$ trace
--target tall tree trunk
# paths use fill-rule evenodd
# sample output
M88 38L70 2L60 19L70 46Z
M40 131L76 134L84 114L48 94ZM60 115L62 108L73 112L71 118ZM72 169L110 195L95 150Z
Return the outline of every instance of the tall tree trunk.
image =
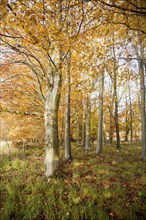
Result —
M130 130L129 127L128 114L128 108L127 97L126 99L126 109L125 122L126 126L125 124L125 140L127 143L128 139L128 135Z
M135 46L134 46L138 61L139 68L140 82L140 86L141 102L141 116L142 132L142 157L145 158L146 158L146 76L145 71L146 73L146 67L144 61L144 44L142 40L143 39L139 39L140 43L140 50L138 53L138 48Z
M86 113L86 135L85 146L85 150L89 150L91 146L90 145L90 114L91 116L90 111L90 104L89 97L87 97Z
M142 129L142 157L145 158L146 156L146 75L144 73L144 69L143 60L139 61L140 79L140 83L141 97L141 113Z
M54 175L54 172L58 169L59 165L59 150L58 131L58 116L59 102L60 96L59 91L61 84L61 76L57 71L54 76L54 83L51 89L47 92L46 96L45 111L44 117L45 121L45 139L46 155L45 159L46 167L46 173L45 173L47 177Z
M129 81L129 87L128 85L129 93L129 97L130 111L130 143L132 146L133 138L133 114L132 105L131 94L130 83L130 79Z
M48 52L48 54L50 61L50 62L52 66L50 70L52 73L51 75L52 81L51 85L48 88L46 92L45 109L44 117L45 121L45 139L46 155L45 159L46 169L46 176L49 177L53 176L55 172L59 167L59 148L58 127L58 114L60 99L60 90L62 82L62 47L60 42L53 54L54 56L53 61L49 54ZM62 26L62 9L61 0L59 0L58 3L58 17L56 21L56 23L60 29Z
M98 130L97 139L97 143L96 154L99 155L102 153L102 149L103 137L103 99L104 83L104 74L102 74L100 80L99 78L100 83L99 90L99 104L98 109L99 107L98 118Z
M114 89L114 97L115 113L115 119L116 135L116 147L119 148L120 148L120 135L119 126L119 122L118 107L118 103L117 88L117 67L116 60L115 49L114 40L113 43L113 48L114 64L114 79L113 77L114 87L113 85Z
M67 85L66 98L66 104L65 121L65 157L68 161L69 160L72 158L71 154L71 150L70 133L70 93L71 89L70 82L70 66L71 54L69 50L67 57L66 72L66 81Z
M109 127L109 144L112 144L113 142L113 121L114 117L113 112L113 104L114 100L113 93L113 87L111 82L110 89L110 105L109 110L110 116L109 114L110 119L109 117L109 124L110 122Z
M64 136L63 138L64 125L64 117L63 117L61 122L60 135L60 140L59 141L61 146L63 144Z
M82 125L82 146L85 147L85 108L83 105L83 112Z
M107 140L106 133L104 130L104 126L103 128L103 144L106 145L107 144ZM102 152L101 151L101 153L102 153Z
M129 141L128 140L128 138L129 130L128 123L127 114L125 117L126 126L125 129L125 142Z
M80 144L80 123L78 113L75 113L78 115L76 115L77 129L77 144Z
M114 89L115 89L115 120L116 134L116 147L119 148L120 148L120 138L119 129L119 125L118 110L118 105L117 94L117 90L116 85Z
M110 114L110 126L109 130L110 128L109 133L109 143L112 144L113 142L113 122L112 117L113 119L111 112Z

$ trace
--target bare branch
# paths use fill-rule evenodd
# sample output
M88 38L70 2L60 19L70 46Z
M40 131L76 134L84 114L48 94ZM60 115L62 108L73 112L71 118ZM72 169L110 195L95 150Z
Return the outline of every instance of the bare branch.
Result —
M58 71L58 69L53 60L50 54L49 55L49 51L47 54L50 60L54 67L55 67L56 71Z
M4 34L0 33L0 36L8 38L17 39L22 39L22 37L15 36L9 35Z
M139 9L137 5L137 10L135 9L130 8L126 8L122 6L112 3L108 3L102 0L96 0L96 2L100 2L102 4L111 8L113 8L117 9L127 12L137 13L135 14L139 15L146 16L146 8L141 8Z
M45 97L43 93L41 84L38 74L37 70L35 70L35 69L31 63L26 61L18 61L14 62L17 63L25 65L28 67L29 67L29 70L30 68L35 75L37 84L39 94L44 104L45 100Z

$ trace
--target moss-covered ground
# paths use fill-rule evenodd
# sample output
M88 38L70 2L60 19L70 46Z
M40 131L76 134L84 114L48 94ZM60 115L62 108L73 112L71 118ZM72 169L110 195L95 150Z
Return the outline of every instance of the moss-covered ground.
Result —
M48 182L44 175L45 171L44 158L44 148L34 146L30 146L24 153L21 149L9 157L8 155L1 155L1 165L0 204L1 208L0 219L5 220L13 219L14 220L29 220L33 219L40 220L106 220L110 219L119 220L142 220L146 219L146 165L145 161L141 159L141 148L138 144L131 146L124 144L119 152L114 146L104 146L104 153L100 156L96 156L94 147L87 153L79 146L73 143L73 160L69 162L65 161L63 148L60 149L61 158L60 169L56 174L55 178L53 178Z

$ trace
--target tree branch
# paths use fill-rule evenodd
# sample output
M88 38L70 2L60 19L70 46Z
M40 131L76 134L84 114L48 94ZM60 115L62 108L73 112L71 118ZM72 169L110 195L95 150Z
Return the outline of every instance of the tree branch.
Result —
M127 8L126 8L122 6L112 3L112 4L106 2L102 0L95 0L96 2L100 2L102 4L111 8L113 8L128 12L136 13L138 15L146 16L146 13L146 8L142 8L139 8L141 9L139 10L137 10L130 8L131 9ZM137 9L139 9L138 6L137 5ZM145 11L141 11L141 10L142 9L143 10L145 10Z
M4 34L0 33L0 36L8 38L17 39L22 39L22 37L14 36Z

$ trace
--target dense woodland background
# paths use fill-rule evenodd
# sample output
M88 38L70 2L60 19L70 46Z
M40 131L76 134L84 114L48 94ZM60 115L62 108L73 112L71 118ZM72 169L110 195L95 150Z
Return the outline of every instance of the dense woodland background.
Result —
M0 105L1 137L2 197L2 219L144 219L146 212L144 205L144 200L146 196L145 164L146 150L146 35L146 1L140 0L106 1L108 0L78 0L43 0L33 1L1 0L1 27L0 31L1 45L0 71L1 99ZM45 171L47 181L43 176ZM45 156L45 168L43 162Z

